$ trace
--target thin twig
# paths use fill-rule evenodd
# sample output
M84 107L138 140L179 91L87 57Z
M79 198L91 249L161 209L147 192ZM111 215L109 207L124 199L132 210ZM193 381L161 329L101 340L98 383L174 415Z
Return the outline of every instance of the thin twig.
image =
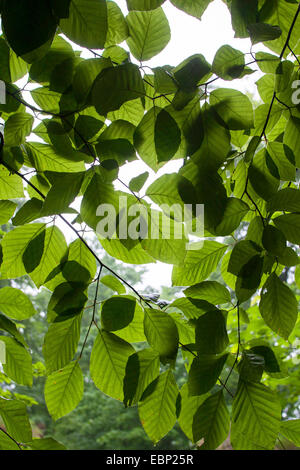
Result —
M19 450L22 450L21 445L6 431L2 428L0 426L0 431L2 432L10 439L18 446Z
M179 345L184 349L194 356L196 358L198 358L197 354L196 354L189 348L185 345L180 342L179 341ZM229 395L233 398L234 396L230 390L226 387L226 383L224 383L219 377L218 380L223 388L226 390Z
M93 324L96 324L95 319L97 301L98 294L99 288L99 284L102 271L103 267L103 265L100 265L99 274L98 272L97 281L95 292L93 305L93 309L92 318L88 327L88 329L85 337L83 343L81 351L79 357L80 360L81 358L87 342L91 328Z
M238 329L238 346L235 359L230 371L226 379L224 385L224 389L234 369L236 364L238 361L240 350L241 341L240 328L240 316L239 303L237 306L237 311Z

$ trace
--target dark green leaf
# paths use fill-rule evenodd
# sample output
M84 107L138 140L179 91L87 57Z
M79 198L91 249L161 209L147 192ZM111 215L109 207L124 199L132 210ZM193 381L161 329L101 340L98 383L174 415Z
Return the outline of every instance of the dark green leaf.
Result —
M282 32L279 26L273 26L268 24L262 23L256 23L248 25L248 31L249 31L252 44L254 45L260 42L264 42L273 40L278 38L281 36Z
M221 373L225 363L228 356L227 354L220 357L204 355L194 358L189 373L188 383L189 396L196 396L204 394L208 392L216 383Z
M196 348L199 354L217 354L223 352L226 348L229 343L229 339L227 334L226 325L226 320L225 316L223 312L219 310L213 310L215 311L210 311L201 316L195 323L196 328L195 332L196 338Z
M193 423L192 427L193 431L193 441L196 442L204 440L201 446L201 449L206 450L214 450L227 438L230 427L230 416L225 401L224 396L222 391L219 391L205 400L203 404L201 404L193 418Z
M118 110L123 103L144 96L144 86L141 75L137 66L133 64L126 64L105 69L100 73L95 81L92 92L92 97L93 103L97 111L100 115L104 115L110 111Z
M269 327L280 336L286 339L290 336L296 322L298 313L298 306L296 298L292 290L279 279L275 273L272 273L267 280L263 287L259 306L260 312L264 320Z
M126 327L133 320L135 308L135 298L113 296L107 300L102 304L101 317L102 326L105 330L110 331L115 331L120 330Z

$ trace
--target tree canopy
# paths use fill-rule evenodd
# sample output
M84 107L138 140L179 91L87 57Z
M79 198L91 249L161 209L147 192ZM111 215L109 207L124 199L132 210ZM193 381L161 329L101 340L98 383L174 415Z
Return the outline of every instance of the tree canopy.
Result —
M229 435L232 447L237 450L273 449L283 437L300 446L300 419L296 412L288 414L287 409L298 400L299 378L297 351L300 326L298 315L300 280L300 194L299 190L300 144L299 46L300 28L300 3L289 0L226 0L236 38L250 38L252 47L247 54L225 44L216 53L212 63L207 62L204 49L178 63L149 67L148 61L163 51L172 36L164 8L168 0L127 0L127 14L112 0L53 0L38 2L31 0L0 0L1 28L0 51L0 122L0 222L4 227L0 242L0 332L0 343L5 351L0 379L30 388L38 375L45 375L44 399L53 420L63 419L78 406L84 395L86 373L101 392L129 407L137 407L142 427L155 445L178 424L189 440L201 449L217 449ZM0 392L0 415L5 426L0 429L0 449L62 449L63 445L51 438L34 439L23 395L6 394L4 385ZM183 293L166 302L159 294L142 292L122 271L122 263L141 267L158 261L172 265L172 285ZM43 362L33 363L30 338L25 338L26 322L37 313L33 297L41 288L49 293L46 306L48 327L43 339ZM200 20L211 0L169 0L180 11ZM240 90L243 78L256 73L260 78L255 82L260 98L258 104ZM129 185L121 179L121 170L139 160L145 163L145 172L132 175ZM180 162L180 170L155 176L170 161ZM105 237L102 230L113 222L104 213L108 206L114 210L113 230ZM204 227L195 236L199 206L204 207ZM283 399L280 391L285 385L296 388L294 394ZM187 205L190 209L189 225L181 216ZM104 260L103 251L119 262L112 265ZM175 372L185 361L185 380ZM104 299L100 290L109 287L110 295ZM93 344L87 359L87 346L93 337ZM98 246L93 243L90 233L98 238ZM143 237L145 225L152 233ZM127 236L134 227L137 237Z

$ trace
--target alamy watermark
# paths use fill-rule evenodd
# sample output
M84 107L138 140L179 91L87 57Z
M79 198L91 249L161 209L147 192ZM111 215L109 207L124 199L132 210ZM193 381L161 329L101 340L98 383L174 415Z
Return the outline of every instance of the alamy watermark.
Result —
M300 80L295 80L292 84L292 88L295 89L295 90L292 95L292 100L293 104L298 105L300 104Z
M0 80L0 104L6 104L6 86L4 81Z
M204 204L174 204L170 206L164 203L160 207L161 211L149 207L139 203L128 205L126 196L120 196L118 207L112 204L103 204L99 205L96 212L96 216L100 218L96 228L97 235L102 239L137 240L143 240L147 239L156 240L186 240L186 249L194 249L192 244L188 244L189 236L200 238L204 237ZM197 250L201 245L197 242Z
M0 364L6 364L6 344L4 342L0 340Z

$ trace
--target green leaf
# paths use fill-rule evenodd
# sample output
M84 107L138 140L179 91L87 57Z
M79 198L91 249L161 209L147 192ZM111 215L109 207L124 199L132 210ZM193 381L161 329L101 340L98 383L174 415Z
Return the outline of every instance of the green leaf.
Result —
M233 408L231 434L231 442L235 450L245 450L266 449L273 450L280 427L281 411L280 403L275 393L265 386L261 384L240 380L237 392L233 402Z
M288 35L297 11L297 5L289 3L285 1L278 0L272 5L266 3L261 9L259 16L260 22L267 23L271 25L278 25L282 31L282 35L277 39L276 39L271 42L267 42L266 46L270 49L278 54L281 53L285 45L286 39ZM292 49L295 47L298 41L298 27L291 29L291 34L289 40L289 44ZM284 57L289 53L289 50L285 50Z
M0 450L19 450L19 447L17 443L16 443L9 437L4 433L1 432L0 435Z
M271 110L270 109L269 104L263 104L255 108L255 132L254 130L256 136L260 136L265 126L267 121L267 126L264 133L268 136L272 130L280 120L282 113L282 107L278 106L274 104ZM268 114L269 115L268 122L267 120ZM269 114L270 111L270 116Z
M6 315L11 318L18 320L23 320L35 315L35 311L33 306L29 298L21 290L11 287L7 286L0 289L0 310Z
M211 66L207 62L202 54L195 54L186 59L171 71L182 90L188 90L196 87L200 82L200 81L205 82L207 78L209 78L211 70Z
M279 142L269 142L268 145L267 150L271 157L278 170L281 180L290 181L295 181L296 177L296 171L294 154L288 146Z
M29 166L35 167L37 171L42 172L46 171L61 172L79 172L84 170L83 154L74 151L72 154L59 154L53 146L40 143L41 142L28 142L25 146L29 161L28 162Z
M41 84L50 84L51 75L55 67L67 59L74 58L74 53L71 45L60 36L55 36L50 48L46 54L39 60L35 60L31 65L29 71L30 78Z
M34 0L30 0L23 4L15 0L4 2L2 14L2 27L9 44L16 54L19 56L29 53L48 43L51 44L57 25L57 20L52 13L51 8L49 3L40 2L38 5Z
M82 47L99 49L103 49L106 41L108 24L107 13L107 3L103 0L97 0L96 2L93 0L71 0L68 18L60 20L60 27L65 35L74 42Z
M26 272L29 273L33 272L39 265L41 261L43 255L45 243L45 239L46 229L43 229L40 233L29 242L23 254L22 259Z
M83 242L82 240L76 239L69 245L68 260L70 264L66 264L63 269L63 274L66 279L71 282L85 282L87 283L93 279L96 273L97 267L95 257Z
M107 16L108 25L107 34L105 44L105 48L111 45L115 45L120 43L126 40L129 34L128 27L122 12L118 5L114 2L109 0L107 3L107 12L108 18Z
M296 298L292 290L280 280L275 273L272 273L267 280L263 287L259 307L260 312L266 324L276 333L285 339L288 339L295 325L298 314L298 306Z
M152 10L158 8L166 0L126 0L127 4L128 10Z
M121 330L130 324L133 319L134 315L135 307L136 302L134 298L130 297L113 296L105 301L102 305L101 314L101 323L104 330L109 331L114 331Z
M1 70L0 74L1 80L8 82L11 80L10 72L9 55L9 47L4 38L0 38L0 60Z
M150 197L153 202L162 207L165 204L169 206L175 205L179 205L183 207L183 202L180 195L179 191L180 183L182 180L180 176L175 173L162 175L158 178L147 188L146 193L147 196ZM175 214L175 219L180 218L182 213L181 210Z
M65 212L78 194L80 190L83 180L83 173L62 173L56 174L50 174L46 173L48 180L52 182L51 188L45 199L41 213L41 216L46 216L58 214Z
M178 390L172 371L169 369L161 374L148 388L153 392L149 394L145 390L147 395L139 405L139 413L140 419L145 431L154 444L158 442L174 427L176 420L176 402L178 394Z
M67 18L69 14L69 9L71 0L51 0L51 3L50 1L53 10L56 16L57 16L60 18Z
M249 180L253 188L258 195L267 201L276 193L279 187L280 182L278 170L271 157L265 149L261 149L254 157L250 166L248 174L249 174Z
M286 247L278 257L278 260L281 265L288 267L295 266L300 263L300 259L295 251L290 247Z
M111 289L115 291L120 295L126 293L126 289L124 286L115 276L111 275L106 275L102 277L101 276L100 282Z
M143 97L145 93L144 86L140 72L136 65L128 63L114 67L110 67L102 70L95 80L92 91L92 101L97 111L100 115L104 115L108 112L118 110L122 104L137 98Z
M276 357L273 351L270 347L263 345L257 344L252 347L249 351L254 354L263 357L264 361L264 369L267 373L271 374L280 372L280 367Z
M10 279L22 276L27 273L23 263L23 255L30 242L44 230L45 224L40 223L38 224L30 224L16 228L5 235L2 242L3 254L3 261L1 268L2 278Z
M201 299L211 303L215 305L227 303L230 303L231 298L228 289L223 285L218 282L214 281L204 281L188 288L183 291L186 297L193 298Z
M193 431L193 441L196 442L204 440L203 444L201 445L201 449L206 450L214 450L221 444L222 444L228 435L230 426L230 418L224 398L223 392L220 391L209 397L201 404L193 418L193 423L192 427Z
M3 364L3 371L13 380L19 384L32 387L33 376L32 371L32 360L30 355L26 349L18 342L14 339L6 336L1 336L1 341L5 343L6 364Z
M244 302L250 298L254 294L256 290L260 285L263 272L264 262L264 258L260 255L255 255L243 266L239 274L236 284L235 288L237 297L240 303Z
M212 356L205 355L205 354L199 357L195 357L192 363L191 367L189 371L188 385L189 395L192 396L196 396L204 394L210 391L216 383L221 373L228 356L228 353L220 357Z
M35 175L29 180L31 184L35 186L45 197L50 188L50 184L49 183L43 176L39 175ZM40 201L44 201L44 197L43 197L32 187L28 185L26 189L28 193L29 197L39 199Z
M196 338L195 342L196 344L196 348L199 354L217 354L223 352L229 344L229 339L227 334L226 325L226 320L225 316L223 312L219 310L214 310L206 313L196 320L195 324L196 328L195 332Z
M296 446L300 447L300 420L298 419L293 419L281 422L280 431L280 433L290 441L294 443Z
M30 442L28 444L32 450L39 450L43 451L43 450L47 451L52 450L56 451L59 450L67 450L65 446L59 442L52 438L48 437L49 438L44 438L34 439Z
M209 198L207 202L204 198L206 194L210 195L212 184L211 186L210 178L213 182L220 195L221 203L224 203L221 191L219 188L221 182L218 178L218 175L213 174L222 164L226 160L228 152L230 151L230 134L229 130L220 124L215 107L205 107L202 111L198 119L202 119L191 128L186 136L188 143L188 151L192 154L192 159L202 170L198 176L198 191L200 195L199 199L204 201L203 203L211 206L212 204ZM214 195L217 193L214 189ZM202 139L199 141L199 136Z
M202 16L209 4L212 0L171 0L171 3L176 7L182 10L186 13L199 19L201 19Z
M88 147L87 142L93 140L99 132L103 125L103 121L87 115L81 115L77 118L74 130L75 143L78 148L83 148L83 150Z
M24 252L23 257L24 266L37 287L43 285L51 271L58 265L65 254L67 250L67 245L63 234L55 225L46 229L45 230L43 239L38 235L29 243ZM34 261L35 254L40 251L41 255L37 266L35 266Z
M285 214L275 218L273 221L275 225L284 235L286 239L292 243L300 244L300 214Z
M79 103L85 103L89 99L89 95L93 85L94 81L101 71L107 68L112 66L111 60L104 58L94 58L92 59L87 59L81 62L77 65L74 73L73 82L73 88L75 96Z
M254 45L260 42L265 42L273 40L278 38L281 36L282 32L279 26L274 26L264 23L256 23L248 25L248 30L250 34L250 38L253 45Z
M142 160L152 169L156 171L169 160L173 158L178 158L180 150L181 133L176 122L170 114L165 110L155 106L148 111L138 125L134 134L134 145Z
M45 361L47 373L51 373L64 367L73 359L80 339L80 334L81 316L79 315L61 322L55 322L51 324L44 338L43 350L43 354Z
M129 357L126 367L126 371L124 379L124 402L125 406L130 406L139 402L145 390L159 375L159 367L160 363L158 354L152 350L148 348L135 353Z
M178 420L179 425L183 432L185 433L189 440L193 442L193 432L192 428L194 415L200 406L206 399L208 395L206 394L199 396L190 396L188 392L188 385L184 384L180 391L180 412Z
M138 244L133 247L127 248L120 240L116 239L109 240L101 238L100 241L103 247L108 254L126 263L141 265L140 264L154 263L156 262L154 258L142 248L141 244Z
M187 250L183 265L184 266L174 266L172 276L172 281L173 285L182 286L188 286L205 280L217 267L228 246L214 241L204 241L202 248L198 249L199 244L197 243L191 245L191 249Z
M272 254L276 256L280 256L282 254L286 247L286 240L282 232L274 227L270 225L269 225L265 227L263 232L262 241L264 248Z
M66 319L75 317L80 315L85 305L87 298L86 285L78 283L70 283L66 282L59 285L55 288L48 305L48 321L52 322L56 322L65 321Z
M154 258L165 263L179 265L183 260L185 256L185 252L188 241L186 237L183 224L176 221L169 216L164 215L162 212L152 209L148 214L147 236L141 240L141 247ZM143 216L141 218L143 221Z
M151 347L160 354L162 360L173 360L176 356L178 348L178 343L179 339L177 327L173 319L164 312L157 310L147 308L145 311L144 325L146 338Z
M253 257L259 254L261 250L260 247L250 240L240 240L233 248L230 258L228 267L228 271L236 276L240 275L243 268Z
M144 332L144 311L142 307L136 301L134 314L133 319L130 324L121 330L118 330L115 334L122 339L130 343L134 343L145 342L146 338Z
M32 433L30 424L26 409L26 407L24 403L18 400L7 400L3 398L0 398L0 414L2 418L7 431L18 442L26 443L32 440Z
M218 236L224 236L229 235L240 226L241 221L245 218L250 209L246 203L240 199L234 198L232 197L227 199L227 201L222 221L218 224L214 230L214 233Z
M145 171L147 172L145 172L141 174L136 177L132 178L129 183L129 187L131 191L135 192L139 192L142 188L147 180L149 176L149 172Z
M41 217L41 212L43 204L41 200L34 197L25 203L19 210L16 215L12 220L13 225L15 226L24 225L33 221Z
M275 73L278 65L279 65L279 57L275 55L264 52L257 52L255 55L258 65L262 72L267 73Z
M81 400L83 395L84 384L82 372L78 362L77 361L69 363L66 367L51 374L47 379L45 386L45 401L49 412L54 420L56 420L71 412L77 406Z
M300 212L300 191L296 189L292 188L286 188L277 192L269 201L267 207L270 212L280 211L293 212Z
M232 0L230 5L230 9L232 24L232 26L235 32L235 37L242 38L248 37L249 35L247 26L252 23L255 23L257 19L258 9L258 4L257 0L251 1L236 0Z
M213 72L221 78L229 81L233 80L242 76L244 71L245 65L244 53L227 45L223 45L217 52L215 56L213 61L212 68Z
M278 66L276 70L275 81L275 90L277 93L281 92L285 92L287 88L291 85L292 77L292 75L294 71L294 64L290 61L282 61Z
M5 315L0 314L0 330L5 331L11 335L21 344L25 347L27 347L28 346L25 341L22 335L18 330L15 323L4 316Z
M300 120L299 118L294 116L290 116L284 133L284 144L285 144L293 151L295 158L297 167L300 167L300 153L299 149L300 141L300 129L299 131Z
M17 175L10 173L4 166L0 165L0 200L19 198L24 197L23 186L21 178Z
M13 202L8 200L5 200L1 201L0 199L0 225L5 224L8 222L13 215L16 209L17 205L17 204Z
M238 366L239 373L241 378L246 381L255 382L260 382L264 370L265 362L264 357L260 356L248 351L244 351L243 356Z
M34 120L34 117L27 113L20 112L10 115L6 122L4 134L5 144L8 146L18 146L24 143L26 138L31 132Z
M145 61L150 59L156 55L164 49L170 40L171 35L168 21L163 9L159 7L158 9L147 11L130 11L126 18L129 29L129 37L127 41L130 51L135 58L140 61Z
M144 107L141 99L139 98L123 103L119 109L108 114L108 118L114 120L123 119L121 120L126 120L134 125L138 125L144 114Z
M186 298L182 298L177 299L168 306L169 309L173 308L180 309L184 314L186 318L191 319L198 319L201 315L214 309L214 305L206 301L193 298Z
M135 352L133 348L130 344L111 333L103 331L100 331L95 341L91 355L90 368L91 376L97 388L109 396L118 400L123 401L124 397L123 388L123 382L125 375L128 358Z
M246 95L236 90L225 88L221 88L213 91L210 95L210 104L215 106L215 108L218 114L230 129L235 130L247 130L254 127L254 117L252 103Z
M166 110L162 109L158 113L156 117L154 133L154 139L157 156L157 161L159 165L159 163L169 161L176 153L179 147L181 140L181 132L176 122L172 117Z

